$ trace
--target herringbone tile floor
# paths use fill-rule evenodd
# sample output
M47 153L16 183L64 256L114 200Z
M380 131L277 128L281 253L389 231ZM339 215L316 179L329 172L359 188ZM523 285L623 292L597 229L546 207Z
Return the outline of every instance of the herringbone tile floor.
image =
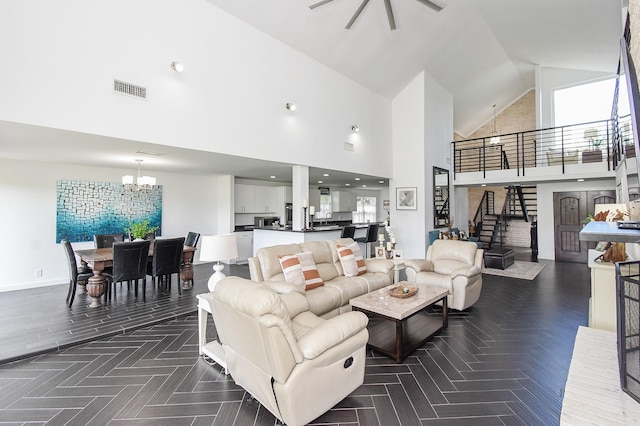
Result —
M466 312L451 312L448 328L400 364L374 352L369 352L364 384L334 408L316 420L313 424L353 425L558 425L565 383L577 328L588 323L589 269L583 264L546 262L546 267L534 281L528 281L485 275L480 301ZM275 418L252 399L216 366L210 366L197 355L197 316L191 315L26 360L0 366L0 424L23 425L57 424L84 425L274 425Z

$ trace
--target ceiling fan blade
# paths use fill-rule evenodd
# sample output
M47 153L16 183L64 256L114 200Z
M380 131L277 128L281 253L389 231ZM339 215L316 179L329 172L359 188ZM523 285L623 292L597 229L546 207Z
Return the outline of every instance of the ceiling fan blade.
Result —
M429 0L416 0L420 3L432 9L437 12L440 12L443 8L441 7Z
M350 29L353 24L359 16L366 5L368 4L369 0L363 0L363 1L356 11L351 19L347 24L345 28L346 29Z
M391 0L384 0L386 10L388 17L390 28L391 30L395 30L396 26L393 12L391 4Z
M334 0L323 0L321 1L316 3L309 6L310 9L314 9L315 8L323 5L332 1Z

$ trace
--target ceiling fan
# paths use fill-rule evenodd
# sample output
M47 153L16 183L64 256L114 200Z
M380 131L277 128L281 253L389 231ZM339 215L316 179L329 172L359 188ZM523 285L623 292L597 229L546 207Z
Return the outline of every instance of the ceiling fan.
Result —
M386 10L391 31L396 29L395 20L391 4L391 0L384 0ZM370 0L363 0L362 2L352 17L346 25L345 29L350 29ZM443 8L429 0L415 0L420 3L432 9L437 12L440 12ZM318 7L333 1L334 0L322 0L309 6L310 9L314 9Z

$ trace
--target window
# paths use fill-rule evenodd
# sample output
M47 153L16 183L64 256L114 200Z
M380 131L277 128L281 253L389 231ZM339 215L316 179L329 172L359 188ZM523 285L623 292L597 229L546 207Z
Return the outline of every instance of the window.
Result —
M615 88L615 78L599 81L557 90L554 91L554 118L556 127L609 119L611 115L611 106L613 103L613 96Z
M376 197L357 197L357 210L353 214L353 223L358 223L377 222Z

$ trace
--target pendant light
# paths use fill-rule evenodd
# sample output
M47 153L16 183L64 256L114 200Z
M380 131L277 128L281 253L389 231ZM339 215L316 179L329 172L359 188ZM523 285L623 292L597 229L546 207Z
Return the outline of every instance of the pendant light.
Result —
M499 144L500 140L500 138L498 135L496 128L496 104L494 104L493 107L493 130L491 134L490 145L495 145Z

